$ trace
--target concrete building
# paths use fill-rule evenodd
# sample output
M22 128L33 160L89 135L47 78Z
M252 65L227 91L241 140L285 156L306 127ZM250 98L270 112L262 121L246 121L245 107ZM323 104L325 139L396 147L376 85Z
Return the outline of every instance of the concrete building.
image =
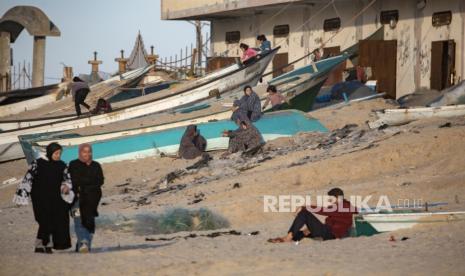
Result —
M60 31L56 25L52 22L42 10L32 6L17 6L8 10L0 19L0 91L6 91L10 89L11 85L11 59L10 44L14 43L21 32L26 29L28 33L34 37L33 44L32 87L44 86L45 58L46 36L60 36Z
M465 78L465 0L459 0L317 0L300 1L294 0L161 0L161 18L168 20L205 20L211 22L211 45L210 60L222 65L232 62L232 58L240 56L239 42L256 45L255 36L264 33L274 46L282 46L269 69L278 68L303 56L320 47L324 50L324 55L330 53L334 54L369 36L384 25L384 40L363 41L360 46L359 66L372 68L373 78L378 80L378 88L397 98L422 87L442 89ZM292 66L296 68L309 63L309 59L305 58Z

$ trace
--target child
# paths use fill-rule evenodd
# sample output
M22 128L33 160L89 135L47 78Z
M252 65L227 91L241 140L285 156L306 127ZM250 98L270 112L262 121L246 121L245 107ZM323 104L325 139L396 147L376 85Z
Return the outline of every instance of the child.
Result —
M276 111L281 109L286 101L285 97L282 94L278 93L276 88L274 85L270 85L267 89L268 96L263 106L264 111L271 101L272 111Z

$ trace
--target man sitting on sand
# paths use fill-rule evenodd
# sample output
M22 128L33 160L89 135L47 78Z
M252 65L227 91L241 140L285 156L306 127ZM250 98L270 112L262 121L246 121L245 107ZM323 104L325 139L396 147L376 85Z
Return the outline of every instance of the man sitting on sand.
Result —
M312 213L306 207L302 207L297 210L297 215L288 232L287 236L267 240L272 243L281 243L285 242L298 241L306 237L323 239L324 240L339 239L349 236L350 228L352 227L353 215L357 213L356 207L351 206L350 202L344 199L343 191L339 188L332 188L327 195L335 199L332 205L324 208L318 208L315 206L308 206L313 210L319 210ZM315 216L314 213L320 215L326 216L325 223L320 222Z

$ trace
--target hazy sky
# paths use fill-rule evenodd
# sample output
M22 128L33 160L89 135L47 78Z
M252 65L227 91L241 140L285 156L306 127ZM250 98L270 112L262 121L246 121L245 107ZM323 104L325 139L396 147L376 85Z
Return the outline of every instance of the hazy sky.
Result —
M155 45L155 53L163 57L178 54L180 49L188 46L195 41L195 29L190 23L182 21L161 21L160 16L160 0L81 0L77 1L69 0L0 0L0 17L9 9L18 5L31 5L42 9L61 31L61 37L48 37L46 44L46 67L45 74L47 83L57 82L53 78L59 78L63 75L61 62L73 67L74 73L90 73L90 65L86 62L93 57L93 52L97 50L99 59L104 61L99 70L114 73L117 69L117 63L113 60L120 55L120 50L125 49L125 56L129 56L139 30L143 37L146 50L150 51L150 45ZM14 53L14 59L15 65L20 61L32 62L32 37L24 30L12 46Z

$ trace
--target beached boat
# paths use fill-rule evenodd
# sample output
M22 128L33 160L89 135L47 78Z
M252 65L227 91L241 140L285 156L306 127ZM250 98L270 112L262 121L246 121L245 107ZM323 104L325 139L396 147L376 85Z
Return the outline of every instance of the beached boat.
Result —
M407 229L420 224L442 223L463 220L465 220L465 211L455 212L419 212L411 211L409 212L379 213L380 214L362 214L355 217L356 236L369 236L380 233L385 232L395 231L403 229Z
M93 156L95 160L104 163L148 157L163 154L172 155L177 153L180 141L186 127L178 127L165 130L138 134L128 136L122 135L115 138L92 143L93 149ZM265 141L267 141L281 137L286 137L291 136L299 132L318 131L323 132L328 131L319 121L302 112L294 110L278 111L264 115L255 125L261 132ZM227 119L197 125L200 132L207 141L207 151L216 150L227 149L229 138L221 137L223 130L232 130L237 128L234 122ZM66 163L76 158L77 154L77 145L64 146L63 151L62 158ZM43 153L44 147L35 144L32 148L35 159Z
M177 81L161 81L142 87L127 88L123 88L120 92L114 95L107 98L107 101L113 104L114 103L120 102L143 96L149 95L153 93L158 92L162 90L169 89L173 85L177 84Z
M210 98L215 97L219 94L230 92L247 85L254 86L259 80L264 71L279 49L279 46L267 54L255 59L245 66L238 64L234 64L187 84L186 87L179 87L173 91L167 91L150 100L132 99L131 105L116 109L110 113L99 115L90 116L87 118L76 118L75 114L68 114L57 116L38 118L32 118L17 120L0 120L0 130L4 131L15 130L19 130L34 127L43 127L47 129L49 124L53 123L58 124L62 123L69 129L93 125L106 124L119 120L123 120L142 116L174 108Z
M393 126L406 124L411 122L417 120L436 117L439 118L446 118L460 116L465 116L465 105L454 105L452 106L430 107L413 108L397 109L387 109L379 111L376 111L377 120L368 123L370 128L376 128L380 127L384 125Z
M162 95L155 100L136 104L127 107L116 109L112 112L105 114L77 118L59 117L24 121L0 122L0 129L4 131L0 133L0 162L22 158L24 157L19 143L18 136L28 134L54 132L108 124L129 119L136 118L200 101L205 100L236 91L241 90L243 86L248 85L254 86L259 80L264 71L273 58L279 48L276 48L268 54L254 60L246 66L235 64L213 73L192 83L186 88L180 89L172 93ZM161 92L153 94L160 94Z
M234 99L242 95L242 91L239 95L232 95L212 103L205 103L185 108L179 109L177 114L158 114L143 118L135 119L99 127L79 129L75 130L55 133L47 133L27 135L20 136L21 145L29 163L35 158L31 151L32 143L41 146L46 145L53 141L56 141L63 145L70 146L117 138L119 137L136 135L173 128L186 126L190 124L199 124L213 121L229 119L232 114L230 107ZM311 103L326 79L331 70L347 59L348 55L341 55L322 60L312 65L308 65L274 79L269 82L277 87L278 91L288 99L288 102L284 108L301 108L302 111L308 111L311 107ZM266 89L267 85L259 85L253 89L261 99L262 103L266 100ZM269 110L270 106L264 110ZM317 71L313 72L316 67Z
M55 83L57 84L52 84L43 86L24 89L21 89L4 92L0 92L0 105L6 105L19 102L26 100L43 96L47 94L52 93L59 87L59 83Z
M6 117L1 122L7 122L22 121L20 120L12 120L8 117L14 117L21 113L27 114L31 111L33 112L40 108L46 109L50 113L74 106L73 100L71 99L70 94L65 93L69 90L68 83L62 83L57 85L57 88L44 95L27 100L0 106L0 117ZM152 68L150 67L133 70L93 85L90 88L91 92L88 97L87 101L89 102L96 101L97 98L104 97L116 89L136 80ZM9 129L8 127L4 128L0 126L0 130ZM74 113L68 117L75 117Z
M61 84L56 84L33 88L0 93L0 117L8 116L20 113L28 110L32 110L40 107L49 103L62 99L65 95L65 91L67 88L67 83L59 83Z

